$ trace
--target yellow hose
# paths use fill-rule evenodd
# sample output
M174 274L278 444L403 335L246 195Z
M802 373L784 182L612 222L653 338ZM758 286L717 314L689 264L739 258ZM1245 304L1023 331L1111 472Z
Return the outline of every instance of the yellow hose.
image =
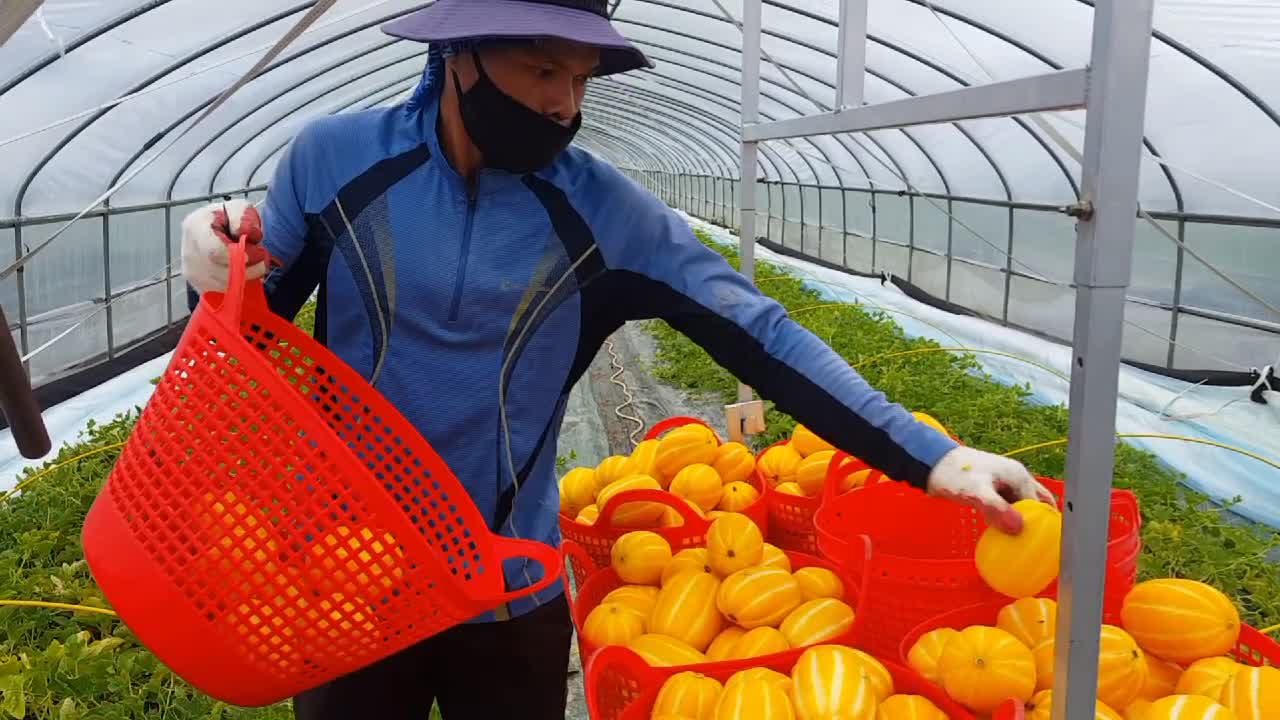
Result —
M12 489L0 495L0 501L3 501L41 478L61 468L93 455L123 447L124 441L99 447L53 465L38 472L20 482Z
M1280 470L1280 463L1239 447L1211 440L1179 435L1152 433L1117 433L1116 438L1171 439L1202 444L1233 451L1264 463ZM1055 440L1039 443L1003 453L1006 457L1010 457L1043 448L1064 445L1070 441L1067 437Z
M87 612L107 615L115 617L118 614L109 609L73 604L28 600L0 600L0 606L35 607L58 609Z
M1259 630L1260 633L1265 634L1269 634L1278 630L1280 630L1280 624L1278 624Z
M954 347L933 347L894 352L870 357L851 366L857 368L887 359L934 352L967 352L971 353L995 355L1018 360L1050 373L1069 383L1069 377L1049 367L1024 357L1000 351L958 346Z

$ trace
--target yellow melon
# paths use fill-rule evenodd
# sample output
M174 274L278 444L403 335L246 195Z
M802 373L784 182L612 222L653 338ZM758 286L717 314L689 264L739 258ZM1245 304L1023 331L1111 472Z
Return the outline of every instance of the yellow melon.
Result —
M594 469L585 467L576 467L567 472L559 481L560 512L568 516L576 518L583 508L594 503L599 487L597 483Z
M661 523L661 527L679 527L685 523L684 517L674 506L668 506L664 508L664 514ZM689 500L682 498L678 498L677 501L685 504L694 515L700 518L705 518L706 516L703 510L695 503Z
M779 628L782 634L792 647L801 647L828 641L838 637L849 631L853 626L855 615L854 609L840 600L832 598L819 598L802 603L786 616Z
M660 477L667 479L673 478L682 469L690 465L699 464L709 465L714 462L718 446L716 440L705 427L693 423L675 429L669 432L660 439L655 458L655 467Z
M1235 714L1228 708L1206 697L1198 695L1172 695L1156 701L1147 709L1143 720L1238 720Z
M1054 636L1056 627L1056 618L1057 604L1053 599L1028 597L1019 599L1002 608L998 613L996 626L1011 633L1029 648L1034 648L1041 642Z
M766 626L762 626L748 631L740 637L733 647L729 657L733 659L742 659L762 656L786 651L792 647L783 634L778 629Z
M944 434L949 434L948 429L939 421L927 413L916 411L911 414L919 421L930 426Z
M943 686L951 697L977 713L988 713L1006 699L1012 697L1024 702L1030 701L1036 689L1036 663L1031 651L1019 642L1015 636L996 627L970 626L948 639L938 664L938 672L943 681Z
M657 587L645 585L623 585L609 592L602 598L601 603L617 603L625 605L634 609L646 618L650 615L655 604L659 590Z
M641 441L633 450L630 455L634 468L633 472L648 475L657 479L658 474L656 470L656 455L659 442L658 438Z
M665 567L661 576L661 583L664 587L674 576L687 572L711 573L707 560L707 548L687 548L675 554L670 563Z
M806 494L800 485L795 482L785 482L783 483L779 483L774 489L780 493L794 495L804 497Z
M1185 664L1204 658L1224 654L1234 648L1240 632L1240 617L1236 608L1225 594L1205 583L1187 579L1166 578L1137 583L1125 596L1121 611L1122 624L1133 636L1144 650L1169 661Z
M724 688L717 679L696 672L684 671L673 675L664 681L655 700L651 713L654 718L663 715L688 718L690 720L708 720L714 716L716 702Z
M1111 707L1125 707L1138 698L1147 680L1148 668L1144 654L1132 636L1120 627L1104 623L1100 631L1097 699ZM1054 680L1055 639L1051 637L1035 646L1033 654L1036 662L1037 690L1052 688Z
M612 518L612 525L624 528L637 528L656 527L664 516L668 506L661 503L644 501L622 503L616 510ZM625 491L643 489L661 490L657 480L649 476L640 474L632 474L613 482L601 489L597 497L597 506L603 510L609 501L617 494Z
M738 673L729 679L719 697L713 720L795 720L796 714L786 690L779 683L759 681L752 679L737 679L745 673Z
M755 468L755 457L746 446L738 442L728 442L719 446L712 465L720 476L725 484L749 480Z
M641 656L647 664L657 667L691 665L707 662L705 655L682 640L661 634L647 633L631 640L627 646Z
M1242 665L1223 688L1220 703L1233 712L1239 720L1274 720L1280 717L1280 670L1270 666L1251 667Z
M868 482L873 474L878 471L873 468L864 468L849 474L843 478L841 480L837 490L840 495L856 488L864 487Z
M872 655L859 649L852 648L852 659L861 666L862 672L870 683L879 702L892 695L895 689L892 675L884 665Z
M757 460L757 468L762 476L773 486L783 483L795 481L795 472L803 458L797 451L787 444L769 447Z
M594 478L597 492L623 478L640 472L637 464L630 456L618 455L613 455L607 457L598 464L594 470ZM602 502L596 503L603 506Z
M763 546L762 558L759 564L763 566L779 568L791 573L791 562L788 556L779 548L766 542Z
M853 648L833 645L819 645L806 649L797 660L791 672L791 695L799 720L827 720L838 717L860 720L874 720L876 708L880 698L864 663Z
M797 466L795 474L795 482L806 496L816 497L821 494L830 462L835 453L835 450L823 450L806 455Z
M695 463L684 467L677 472L670 483L669 489L673 494L691 501L704 511L712 510L719 504L723 490L723 483L718 473L709 464Z
M721 629L723 621L716 604L716 596L720 583L712 574L699 572L690 572L677 575L663 586L648 621L648 631L680 639L699 651L705 651Z
M759 528L748 516L738 513L734 513L718 518L712 522L707 531L706 544L708 551L708 562L713 571L721 577L725 577L739 570L758 564L763 556L764 539Z
M979 538L975 551L975 562L979 574L988 585L1000 593L1016 598L1033 596L1044 590L1058 576L1062 521L1061 513L1053 506L1035 499L1017 501L1012 507L1023 516L1023 529L1019 535L1011 535L994 526L987 527Z
M1175 694L1178 681L1182 673L1182 668L1176 664L1168 662L1149 654L1144 654L1148 670L1147 679L1139 694L1139 698L1153 701L1165 696Z
M1052 720L1052 689L1045 689L1037 693L1026 706L1025 720ZM1095 720L1124 720L1118 712L1098 699L1095 704Z
M776 568L753 566L729 575L721 584L717 597L717 606L726 619L748 630L767 625L776 627L803 601L798 582L788 572Z
M952 628L943 627L935 629L921 635L909 651L907 659L908 665L932 683L941 685L942 681L939 669L939 664L946 644L951 638L959 635L959 631Z
M887 698L877 706L876 720L949 720L948 716L931 701L926 697L919 695L896 694Z
M580 524L592 525L598 520L599 514L599 510L598 506L594 504L590 504L582 509L576 516L575 521Z
M802 424L797 423L792 432L789 444L800 456L806 458L821 451L835 451L834 446L814 433Z
M718 661L729 659L736 643L747 632L742 628L732 624L724 627L708 647L705 654L710 661Z
M639 530L625 533L615 542L611 550L611 561L613 569L624 584L659 585L663 570L672 559L670 544L662 536L650 531Z
M760 493L755 486L743 481L736 481L724 484L721 500L717 506L717 511L728 512L740 512L754 504L760 499ZM710 518L715 511L707 514Z
M1223 689L1240 667L1239 663L1231 657L1219 656L1198 660L1187 666L1178 679L1173 694L1184 695L1200 695L1217 701L1221 699Z
M794 571L793 575L800 585L803 597L806 601L821 598L843 598L844 594L843 584L838 575L825 567L811 566Z
M625 645L646 632L645 617L633 608L619 603L604 602L592 609L583 623L582 632L584 639L597 646L616 645Z
M725 684L726 689L736 684L745 682L752 683L766 683L774 685L779 688L785 693L789 694L792 686L792 681L790 676L766 667L753 667L734 673Z
M1138 699L1133 702L1123 710L1123 714L1124 720L1147 720L1152 705L1152 701L1142 699Z

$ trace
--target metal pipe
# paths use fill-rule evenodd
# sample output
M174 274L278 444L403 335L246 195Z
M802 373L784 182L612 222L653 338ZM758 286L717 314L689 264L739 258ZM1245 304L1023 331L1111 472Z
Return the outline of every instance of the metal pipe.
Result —
M2 307L0 307L0 328L7 329L0 333L0 410L8 421L16 446L24 458L37 459L47 454L51 449L51 441L32 390L28 373L14 344L12 334L7 331L8 323Z

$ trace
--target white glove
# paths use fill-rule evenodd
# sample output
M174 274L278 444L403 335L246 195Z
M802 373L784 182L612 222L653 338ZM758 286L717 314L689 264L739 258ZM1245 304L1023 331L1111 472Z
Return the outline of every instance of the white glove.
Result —
M1015 501L1025 499L1037 499L1055 504L1054 496L1017 460L960 445L945 455L931 471L927 485L929 494L950 499L971 505L983 512L988 524L1015 535L1022 531L1022 517L1010 504Z
M224 292L229 280L229 261L228 244L238 239L241 233L247 234L248 254L247 281L265 277L269 258L260 244L262 240L262 225L256 207L244 200L237 199L208 205L194 211L184 218L182 225L182 273L187 282L201 294L210 291Z

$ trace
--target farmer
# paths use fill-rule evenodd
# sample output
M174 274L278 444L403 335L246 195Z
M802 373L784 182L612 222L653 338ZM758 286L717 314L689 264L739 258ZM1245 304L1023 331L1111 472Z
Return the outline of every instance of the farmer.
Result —
M413 95L401 104L315 119L301 129L277 166L261 217L243 200L212 204L189 215L183 223L183 272L195 294L226 288L229 240L246 232L254 244L249 276L264 279L273 312L291 319L318 288L315 336L373 383L421 432L466 485L477 507L502 534L558 545L556 458L557 437L569 393L608 336L628 320L662 318L706 349L715 360L819 435L895 477L937 494L980 506L992 521L1018 532L1021 519L1006 500L1048 496L1019 462L955 444L868 385L842 358L701 243L676 213L605 161L569 145L580 125L583 98L591 79L652 66L610 23L605 0L441 0L383 27L389 35L432 44L423 76ZM299 720L425 718L434 699L447 720L514 718L548 720L564 718L571 629L562 585L558 583L295 699ZM504 568L509 589L525 588L543 575L535 562L513 561Z

